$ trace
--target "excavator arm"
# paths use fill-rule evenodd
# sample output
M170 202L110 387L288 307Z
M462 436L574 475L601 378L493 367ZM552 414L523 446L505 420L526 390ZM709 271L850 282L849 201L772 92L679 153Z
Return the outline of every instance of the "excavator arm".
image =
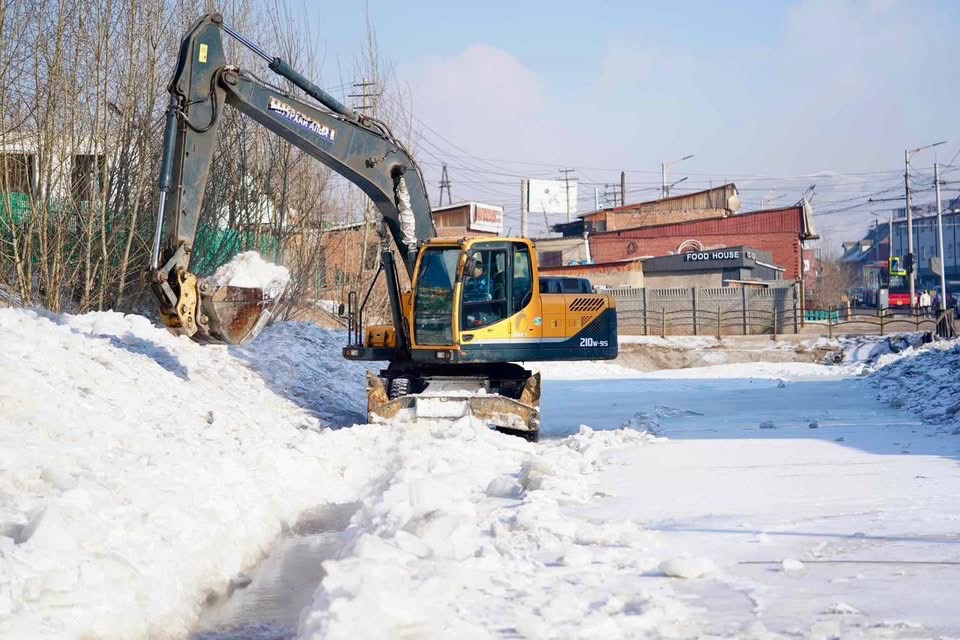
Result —
M422 175L414 160L383 123L352 111L298 73L280 58L272 57L224 24L218 13L202 17L182 40L176 72L170 84L160 181L160 200L151 263L151 285L160 302L161 314L169 329L203 342L241 343L254 337L264 324L276 299L261 290L224 286L197 277L189 271L204 193L224 107L233 108L312 156L360 188L376 206L399 251L408 275L412 276L420 244L436 235ZM224 31L267 61L271 70L293 83L324 107L290 96L247 71L226 63L222 35ZM396 326L402 326L399 299L391 301ZM389 287L392 299L400 294Z

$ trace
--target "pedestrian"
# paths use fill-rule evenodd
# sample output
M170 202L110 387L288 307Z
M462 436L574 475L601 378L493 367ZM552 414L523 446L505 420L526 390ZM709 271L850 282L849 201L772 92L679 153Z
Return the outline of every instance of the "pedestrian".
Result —
M919 304L921 313L923 317L928 317L930 312L930 307L931 303L929 291L923 290L919 298Z

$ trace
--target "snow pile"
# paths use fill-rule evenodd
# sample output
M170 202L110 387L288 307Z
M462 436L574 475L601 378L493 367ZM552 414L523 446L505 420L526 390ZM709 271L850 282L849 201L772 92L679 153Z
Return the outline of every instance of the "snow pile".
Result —
M633 523L611 519L596 522L563 509L595 498L595 475L612 451L653 442L649 435L630 430L597 432L586 428L568 439L537 445L491 431L469 420L360 426L324 431L321 419L341 418L362 407L361 369L342 360L336 334L298 323L280 323L246 347L200 346L155 327L143 317L106 313L59 317L0 308L0 328L6 339L0 365L8 373L0 396L0 637L60 638L65 637L130 638L186 636L207 596L225 591L233 578L256 563L285 530L312 511L339 504L356 510L342 536L342 547L301 623L301 637L485 636L508 633L530 637L620 637L651 632L693 636L687 612L667 587L642 580L660 561L646 552L651 536Z
M909 348L898 353L890 353L878 356L873 363L873 372L869 379L879 392L878 397L892 406L906 410L928 422L939 424L959 434L957 424L960 420L960 340L940 341Z
M908 333L885 336L846 336L833 339L835 344L829 346L836 349L831 358L831 363L853 364L857 363L874 364L880 356L899 353L913 347L918 347L925 341L922 333Z
M654 630L668 634L689 628L686 610L661 587L654 591L640 578L657 567L657 560L644 551L651 543L651 536L629 521L595 522L563 512L563 506L588 502L595 494L589 479L609 448L649 442L647 435L628 430L596 432L585 427L576 435L543 447L503 437L464 418L451 425L411 425L394 433L389 425L382 433L383 445L370 447L375 456L389 444L419 452L399 465L386 461L381 481L384 489L366 498L343 535L345 543L337 560L325 562L327 576L316 594L312 610L301 618L299 638L392 637L487 637L504 634L519 637L634 637Z
M852 377L860 374L863 370L864 364L853 364L829 367L818 364L803 362L745 362L741 363L724 364L682 369L661 370L635 373L633 377L639 378L682 379L765 379L795 381Z
M277 298L282 294L290 279L290 274L287 268L267 262L256 251L249 251L238 254L229 262L219 267L209 279L218 286L228 286L248 288L261 288L269 298Z

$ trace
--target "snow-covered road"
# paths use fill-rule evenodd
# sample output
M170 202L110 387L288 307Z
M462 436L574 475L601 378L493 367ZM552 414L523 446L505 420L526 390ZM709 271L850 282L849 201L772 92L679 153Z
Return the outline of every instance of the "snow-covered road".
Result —
M607 362L545 365L544 442L536 445L489 431L472 422L369 425L322 431L320 425L346 425L359 410L363 369L339 358L340 336L305 324L276 324L247 349L204 347L168 335L137 316L44 317L25 311L0 310L0 327L9 342L0 355L0 522L0 638L184 638L209 599L245 582L241 573L253 571L253 584L234 593L216 624L244 623L252 637L385 638L879 637L960 637L960 610L952 603L960 589L960 442L954 405L933 396L958 386L960 352L950 345L910 353L868 378L856 378L863 364L832 367L795 363L755 363L643 374ZM245 608L243 598L267 584L270 572L283 575L293 594L266 593L267 603ZM256 571L253 566L266 553L276 554Z
M565 389L566 382L551 383L553 422L564 431L562 399L580 389L601 397L607 421L626 408L648 405L631 421L652 428L669 439L654 446L615 452L599 475L599 487L611 496L571 511L597 519L624 517L655 533L652 551L666 560L685 557L715 567L708 579L675 582L674 589L693 608L705 631L727 636L778 634L803 637L840 635L955 636L960 632L960 611L954 602L960 590L960 440L954 435L931 435L930 427L877 401L877 392L863 380L781 381L774 379L642 380L597 382Z

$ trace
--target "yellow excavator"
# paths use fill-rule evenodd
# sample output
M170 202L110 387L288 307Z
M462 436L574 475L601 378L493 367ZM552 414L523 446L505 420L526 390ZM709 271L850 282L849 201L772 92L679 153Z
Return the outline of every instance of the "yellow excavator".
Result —
M170 330L201 342L237 344L253 339L268 321L278 298L263 289L225 286L191 272L192 255L204 191L223 108L230 106L311 155L359 187L370 198L381 215L383 228L378 277L385 276L391 323L367 326L364 317L374 284L362 297L351 291L345 310L349 338L342 354L346 359L388 363L384 369L367 375L368 419L477 417L496 429L537 441L540 424L540 377L517 362L615 359L618 349L615 301L612 297L590 293L542 293L536 249L530 239L498 237L437 237L422 174L414 160L384 123L348 108L288 65L227 26L218 13L202 17L182 40L176 69L170 85L160 180L160 201L151 260L151 286L159 301L161 317ZM222 34L226 33L265 60L271 70L300 89L315 102L293 97L225 61ZM412 288L403 291L395 255L387 237L392 239Z

